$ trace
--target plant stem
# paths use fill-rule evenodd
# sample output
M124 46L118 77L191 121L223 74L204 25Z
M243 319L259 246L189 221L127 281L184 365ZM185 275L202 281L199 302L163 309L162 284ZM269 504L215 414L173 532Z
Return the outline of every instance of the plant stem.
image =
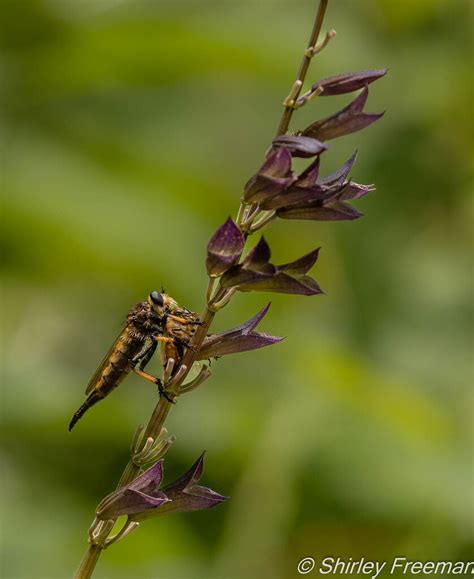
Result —
M299 68L293 90L291 94L292 103L285 100L284 109L277 131L276 136L284 134L287 132L294 110L293 106L301 92L306 75L313 55L312 52L317 42L324 18L328 0L320 0L307 48L305 52Z
M101 554L102 547L98 545L90 545L81 562L81 563L74 576L74 579L87 579L91 577L94 570L97 562Z

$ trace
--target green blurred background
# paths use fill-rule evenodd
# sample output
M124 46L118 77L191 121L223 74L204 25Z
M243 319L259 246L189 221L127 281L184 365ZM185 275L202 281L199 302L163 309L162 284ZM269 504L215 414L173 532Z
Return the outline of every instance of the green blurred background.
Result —
M266 235L280 264L322 245L315 275L327 293L314 298L241 294L215 321L220 330L251 316L271 298L273 303L261 329L288 338L273 348L223 359L213 365L214 378L175 407L166 426L178 438L166 461L167 481L179 475L207 448L204 483L232 498L216 510L151 520L100 559L96 578L231 578L244 579L297 577L296 564L304 555L392 560L396 555L414 559L464 559L472 555L473 483L470 314L469 221L469 3L450 0L332 0L324 29L335 28L339 35L312 65L310 80L345 71L389 66L389 75L372 86L367 111L388 110L384 119L365 131L334 142L323 160L326 174L359 148L354 180L377 185L377 191L358 204L367 216L353 223L277 222ZM203 308L205 244L212 233L236 209L243 184L259 165L274 131L309 32L315 2L304 0L190 1L62 0L9 0L2 2L2 153L3 227L4 382L2 412L2 578L69 578L82 556L93 509L119 478L134 427L147 420L157 396L147 383L133 377L68 433L67 422L83 399L84 387L132 305L163 284L178 301L197 311ZM298 129L349 102L348 96L317 100L294 116Z

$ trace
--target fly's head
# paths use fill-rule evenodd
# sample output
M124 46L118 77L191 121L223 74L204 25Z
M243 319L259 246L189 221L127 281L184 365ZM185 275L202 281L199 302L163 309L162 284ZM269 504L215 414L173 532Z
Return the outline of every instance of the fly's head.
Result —
M174 312L178 307L178 305L176 301L164 292L152 291L148 298L149 303L152 309L159 317L163 317L165 314L169 314Z

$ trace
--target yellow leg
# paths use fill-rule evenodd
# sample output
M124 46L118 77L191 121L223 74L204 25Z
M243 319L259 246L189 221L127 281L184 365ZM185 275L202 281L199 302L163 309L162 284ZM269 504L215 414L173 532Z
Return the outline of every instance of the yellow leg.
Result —
M152 383L158 386L159 394L164 397L167 401L174 404L175 401L164 388L161 379L150 374L138 368L132 368L133 372L134 372L139 376Z
M199 320L194 320L187 319L170 314L166 316L173 321L186 325L202 325L202 322Z
M189 322L189 321L181 317L176 316L171 314L168 314L168 319L170 319L179 323L184 324L188 324Z

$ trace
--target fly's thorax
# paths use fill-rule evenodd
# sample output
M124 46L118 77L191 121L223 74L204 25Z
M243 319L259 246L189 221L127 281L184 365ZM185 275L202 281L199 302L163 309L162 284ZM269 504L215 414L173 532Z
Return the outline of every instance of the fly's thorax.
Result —
M161 334L163 331L162 317L158 314L148 301L144 301L139 303L131 309L127 317L127 321L135 338L144 340L150 337L151 334L157 333Z

